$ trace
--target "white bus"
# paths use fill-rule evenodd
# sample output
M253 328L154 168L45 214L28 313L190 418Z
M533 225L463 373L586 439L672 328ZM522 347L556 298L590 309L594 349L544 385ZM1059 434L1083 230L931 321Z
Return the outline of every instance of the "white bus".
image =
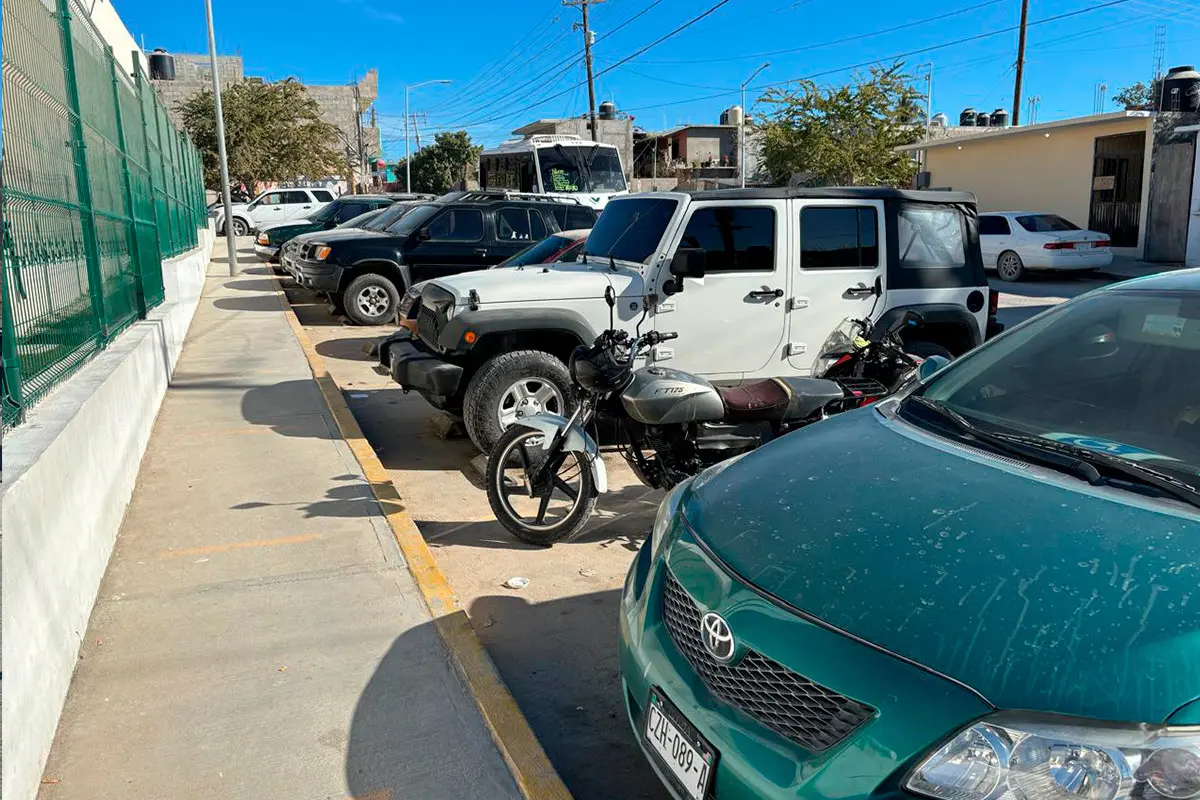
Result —
M534 135L527 138L507 141L481 154L479 162L479 181L481 189L501 189L574 198L579 202L599 210L614 196L628 192L619 150L611 144L590 141L575 135Z

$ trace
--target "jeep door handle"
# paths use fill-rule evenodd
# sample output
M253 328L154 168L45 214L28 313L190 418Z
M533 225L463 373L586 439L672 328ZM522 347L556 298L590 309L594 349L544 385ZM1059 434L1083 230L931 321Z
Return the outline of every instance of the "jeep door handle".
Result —
M767 290L757 290L749 292L749 297L757 299L776 299L781 298L784 294L784 289L769 289Z
M489 249L485 248L477 248L473 251L478 255L487 255Z
M845 294L851 297L861 297L874 295L874 287L864 286L846 288Z

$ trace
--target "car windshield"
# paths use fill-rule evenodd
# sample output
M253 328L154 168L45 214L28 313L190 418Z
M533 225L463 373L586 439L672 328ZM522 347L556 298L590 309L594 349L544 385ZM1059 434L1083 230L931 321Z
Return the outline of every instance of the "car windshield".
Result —
M323 223L334 218L334 216L341 208L342 204L335 201L322 206L318 211L307 217L312 222Z
M533 244L498 265L505 267L511 267L546 263L557 253L567 246L572 241L566 237L553 235Z
M413 207L411 204L401 203L397 203L386 207L380 211L378 216L365 227L370 230L383 230L400 219L409 210Z
M1078 226L1059 216L1051 214L1029 215L1019 216L1015 219L1026 231L1040 233L1047 233L1080 230Z
M399 219L388 225L386 229L388 233L405 236L410 234L426 222L440 210L443 206L426 204L413 207L408 213L403 213Z
M657 250L667 227L677 207L677 201L662 197L617 199L609 203L590 232L584 252L589 258L614 259L646 264Z
M1103 291L1059 307L957 362L918 393L968 420L998 431L1009 432L1118 458L1157 471L1200 490L1200 290L1157 290Z
M364 213L350 219L338 225L337 228L364 228L382 214L385 209L376 209Z
M558 145L540 148L537 152L544 192L578 193L623 191L627 188L617 153L614 149L596 144L582 145Z

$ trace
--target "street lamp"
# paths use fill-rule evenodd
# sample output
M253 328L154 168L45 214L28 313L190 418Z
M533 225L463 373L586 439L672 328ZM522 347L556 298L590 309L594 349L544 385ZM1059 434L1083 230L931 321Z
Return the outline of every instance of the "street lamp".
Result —
M745 93L747 85L762 71L770 66L770 62L765 62L740 84L742 114L739 123L739 137L738 170L740 178L740 186L744 189L746 180L745 169L745 128L746 106Z
M406 192L411 192L411 160L409 144L409 127L410 123L409 100L409 91L424 86L434 84L449 84L453 81L446 79L438 79L426 81L416 84L405 86L405 186Z
M231 212L231 196L226 152L220 82L218 69L212 8L211 0L205 0L206 19L214 98L215 126L221 182L221 189L224 213L224 224L227 247L228 268L230 276L235 276L238 272L235 237L233 231L233 220Z

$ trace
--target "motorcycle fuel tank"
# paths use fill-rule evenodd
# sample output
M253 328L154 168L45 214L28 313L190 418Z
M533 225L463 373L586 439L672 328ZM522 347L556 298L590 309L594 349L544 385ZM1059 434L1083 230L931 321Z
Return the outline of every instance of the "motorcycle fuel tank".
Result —
M621 401L626 411L633 419L648 425L682 424L723 420L725 413L724 404L714 386L705 379L681 371L656 366L635 370L632 382L621 394Z

